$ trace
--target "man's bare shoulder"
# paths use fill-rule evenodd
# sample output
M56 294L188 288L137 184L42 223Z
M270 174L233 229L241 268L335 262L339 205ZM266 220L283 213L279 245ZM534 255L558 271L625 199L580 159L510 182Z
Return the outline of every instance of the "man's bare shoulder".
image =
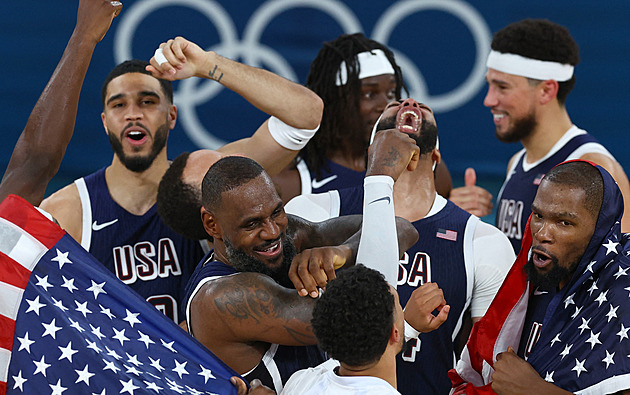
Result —
M75 184L72 183L57 191L47 198L42 201L40 208L51 214L59 223L60 226L76 240L81 243L82 229L82 206L78 190Z

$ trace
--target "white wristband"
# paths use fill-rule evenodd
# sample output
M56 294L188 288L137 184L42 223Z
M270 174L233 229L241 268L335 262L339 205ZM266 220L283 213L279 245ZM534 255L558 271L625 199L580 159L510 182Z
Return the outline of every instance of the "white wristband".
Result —
M288 125L276 117L273 116L269 118L268 124L268 128L275 141L283 147L292 150L301 150L315 134L319 128L319 124L317 128L311 130L305 129L299 129Z
M419 335L421 333L414 328L405 320L404 323L404 327L405 327L404 331L405 341L408 341L414 338L418 338L418 342L420 342Z

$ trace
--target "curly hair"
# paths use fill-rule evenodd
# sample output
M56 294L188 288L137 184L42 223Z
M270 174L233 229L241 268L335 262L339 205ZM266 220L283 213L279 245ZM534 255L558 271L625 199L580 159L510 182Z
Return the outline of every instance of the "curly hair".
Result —
M511 24L495 33L491 45L493 50L503 53L510 53L533 59L556 62L576 66L579 62L579 48L566 27L557 24L545 19L525 19ZM564 104L569 93L575 85L575 74L569 81L560 82L557 97L560 104ZM538 84L539 80L529 79L531 84Z
M150 64L146 61L135 59L122 62L113 69L110 72L103 83L101 91L103 108L105 105L108 84L115 78L121 75L129 73L140 73L152 76L150 72L146 70L146 66ZM162 79L158 79L158 80L165 95L171 104L173 103L173 89L170 81Z
M368 143L362 144L366 140L360 114L360 103L361 83L358 77L360 70L357 61L357 54L376 49L380 49L385 53L395 72L396 88L395 95L398 100L401 96L401 91L404 87L402 73L395 60L393 53L386 47L376 41L367 38L361 33L344 34L333 40L325 43L311 64L306 86L320 96L324 103L324 110L320 128L318 132L301 151L300 156L305 159L310 169L319 176L327 158L346 141L353 141L347 148L355 151L356 156L364 156ZM336 86L337 75L342 62L346 64L347 68L348 82L342 86Z
M205 230L201 221L200 210L202 205L201 200L201 191L193 186L184 182L182 176L190 154L185 152L175 158L165 173L160 182L158 187L157 202L157 211L165 224L173 230L187 238L195 240L212 239Z
M381 273L360 264L350 268L340 271L335 279L328 284L325 291L314 307L312 322L313 330L318 340L320 347L334 358L350 366L362 366L378 360L384 352L387 346L394 321L395 300L386 281Z

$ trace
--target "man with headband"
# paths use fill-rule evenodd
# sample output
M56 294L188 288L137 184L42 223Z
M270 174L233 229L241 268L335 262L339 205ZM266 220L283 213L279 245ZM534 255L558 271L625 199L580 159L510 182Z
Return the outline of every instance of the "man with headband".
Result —
M530 206L543 176L555 165L565 160L582 159L597 163L607 169L618 183L626 203L626 213L630 208L630 186L622 168L609 152L590 135L573 124L565 107L566 98L575 83L574 67L579 61L578 47L566 28L546 20L528 20L512 23L494 35L487 63L488 69L486 77L489 87L483 104L490 108L496 128L496 137L503 142L521 142L524 148L512 157L508 165L507 177L497 199L496 226L504 232L512 242L515 252L519 252L525 224L531 212ZM477 190L463 188L471 193L453 200L462 207L467 208L467 204L473 204ZM625 215L622 224L622 231L630 231L630 213Z
M114 152L112 164L58 191L43 202L42 207L53 215L64 229L120 279L178 324L184 319L178 314L185 286L197 263L205 254L199 241L187 239L166 226L157 212L156 202L160 180L170 166L166 146L169 133L176 125L177 109L173 102L173 92L170 80L187 78L195 75L214 80L226 88L238 93L255 106L272 116L256 130L252 137L229 144L216 151L200 150L190 155L191 168L187 174L199 186L207 168L223 154L241 153L256 160L272 173L283 169L317 129L323 109L322 101L310 90L270 72L226 59L211 51L205 51L193 43L179 37L161 46L151 64L138 60L126 61L115 67L105 80L102 90L103 111L101 118Z
M375 158L382 155L392 164L405 159L394 147L393 143L402 136L415 140L420 150L420 157L416 169L403 169L397 177L365 177L365 187L349 188L320 194L298 196L286 205L287 211L316 221L329 217L367 212L374 205L387 203L393 207L395 214L412 222L420 236L418 241L404 253L399 265L378 268L392 284L397 286L401 304L406 305L413 291L427 283L435 283L443 290L445 300L450 306L449 317L441 327L430 333L415 334L402 354L397 359L397 381L400 392L406 394L447 393L451 385L446 372L454 366L457 346L455 338L462 328L465 313L469 310L474 322L483 316L514 260L514 254L507 238L497 229L456 206L436 193L433 174L434 167L441 157L437 146L437 127L431 108L410 99L400 102L390 103L375 126L376 134L369 150L368 172ZM327 279L315 272L309 271L313 276L302 276L296 269L292 275L293 283L302 295L311 294L317 286L325 286ZM371 243L361 243L362 247L374 248L365 255L377 254L382 249L380 242L390 236L385 232L378 232ZM382 197L379 192L389 189L393 196Z
M533 214L527 226L522 249L517 260L484 318L475 325L457 368L449 373L456 393L481 394L553 394L557 393L604 394L630 394L630 342L628 333L630 326L630 303L628 297L630 286L630 238L619 230L624 205L621 193L612 176L601 167L585 161L573 161L561 164L549 171L541 182L532 205Z
M366 154L372 127L388 103L401 98L401 92L404 86L401 71L395 60L393 53L385 46L358 33L342 35L331 41L325 42L311 65L306 85L322 98L325 108L319 133L299 152L297 164L293 164L273 178L285 203L298 194L317 193L354 186L361 186L365 175ZM438 169L438 192L447 197L451 187L451 179L445 165L441 164Z

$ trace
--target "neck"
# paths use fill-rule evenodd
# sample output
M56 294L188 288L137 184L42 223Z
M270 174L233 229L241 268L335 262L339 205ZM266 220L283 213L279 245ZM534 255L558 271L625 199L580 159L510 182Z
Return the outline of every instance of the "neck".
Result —
M546 106L540 107L537 119L537 126L531 135L521 141L526 150L527 155L526 159L529 164L537 161L544 157L573 124L564 106L561 106L557 103L551 103Z
M166 155L166 148L165 147L156 158L150 167L146 170L142 172L134 172L126 168L115 154L111 165L106 169L105 176L109 192L111 196L119 205L132 214L137 215L143 215L156 203L157 197L157 191L160 180L168 168L169 164Z
M392 387L397 388L396 369L396 354L391 351L392 347L390 344L385 352L377 362L363 366L350 366L341 362L338 372L339 376L356 376L354 377L367 376L376 377L387 381Z
M332 153L329 158L332 161L338 164L351 169L355 171L366 171L366 162L365 153L358 153L349 148L348 149L344 148L336 151Z
M432 162L429 156L421 159L414 171L404 171L395 183L393 192L394 198L395 214L412 222L416 221L425 217L429 212L434 202L436 193L434 177L432 169Z

